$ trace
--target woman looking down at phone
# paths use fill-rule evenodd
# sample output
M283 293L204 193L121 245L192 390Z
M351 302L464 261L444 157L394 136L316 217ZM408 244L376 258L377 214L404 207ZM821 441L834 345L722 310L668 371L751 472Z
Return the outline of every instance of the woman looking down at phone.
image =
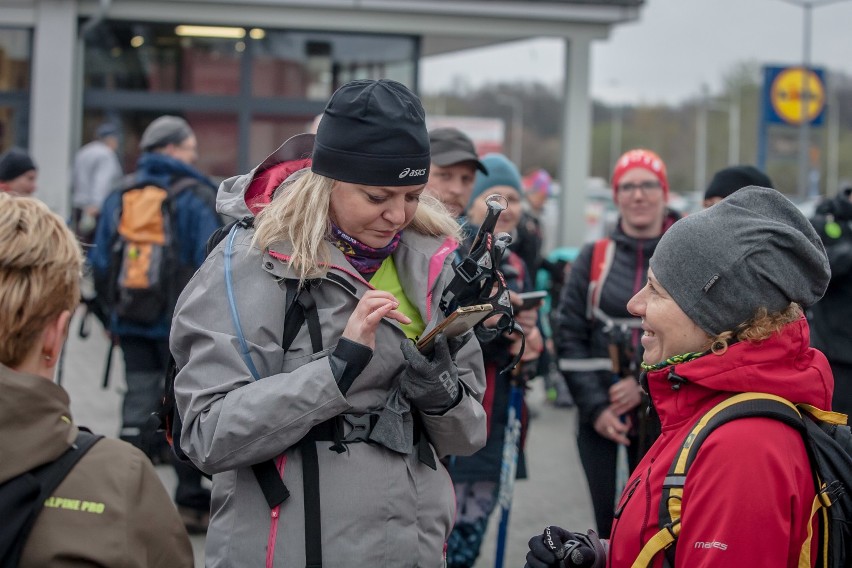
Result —
M454 457L450 463L450 472L455 486L458 509L455 527L448 543L447 560L449 567L470 567L475 563L490 514L496 505L511 387L512 373L501 373L521 348L521 336L517 333L509 334L505 333L489 343L482 344L487 384L484 403L488 418L488 437L485 448L470 457ZM488 173L478 172L466 217L473 226L472 235L487 216L486 200L495 193L508 206L501 212L494 230L495 235L502 232L514 234L521 215L521 177L515 165L501 154L488 154L481 161ZM533 289L526 267L518 255L507 250L499 267L505 277L515 311L515 320L523 329L526 336L526 348L516 372L535 367L535 362L544 346L537 325L537 309L518 311L521 301L515 299L515 294ZM526 466L523 452L519 451L516 478L526 479ZM522 424L521 449L526 433L527 418L525 405L521 415ZM486 326L496 326L496 315L485 321Z
M213 474L212 511L206 546L207 566L341 567L360 566L440 567L456 510L449 479L438 456L473 453L485 444L486 418L481 402L485 386L481 352L476 341L448 341L440 335L429 358L417 351L412 340L428 331L442 316L438 304L443 289L453 276L451 262L460 227L436 202L421 195L429 172L429 144L421 102L398 82L361 80L345 84L330 98L311 148L296 160L282 160L292 139L249 174L224 181L219 191L218 210L240 220L250 214L246 201L264 187L277 188L270 204L260 212L253 229L237 229L214 250L179 299L170 344L180 370L175 381L176 400L183 420L181 447L202 470ZM252 466L272 460L291 496L270 511ZM400 429L377 432L378 417L391 396L402 394L412 409L399 420ZM287 350L281 347L287 319L295 315L287 299L297 283L302 286L297 298L306 319ZM231 293L240 319L250 362L241 356L239 338L226 311ZM232 275L232 290L227 290L225 269ZM322 345L314 344L318 330Z

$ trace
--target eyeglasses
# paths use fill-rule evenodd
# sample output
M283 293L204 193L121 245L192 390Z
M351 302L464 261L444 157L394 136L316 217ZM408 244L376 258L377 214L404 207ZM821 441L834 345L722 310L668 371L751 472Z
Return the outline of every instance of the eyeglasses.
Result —
M627 195L631 194L638 189L644 195L656 190L661 189L661 185L659 181L655 180L647 180L638 183L630 182L618 185L618 193L622 195Z

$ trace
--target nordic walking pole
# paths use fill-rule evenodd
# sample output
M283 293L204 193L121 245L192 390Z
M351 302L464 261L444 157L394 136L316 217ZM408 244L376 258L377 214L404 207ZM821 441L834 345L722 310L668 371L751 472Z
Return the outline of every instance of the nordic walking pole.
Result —
M495 560L495 568L503 568L504 564L505 550L518 458L518 450L521 433L521 415L523 395L522 379L518 375L512 377L507 423L504 440L498 496L498 501L501 511L501 516L498 530Z
M617 507L622 492L629 476L629 469L627 453L627 448L621 444L617 444L615 487L615 500L614 507ZM609 353L612 364L612 379L613 385L621 379L621 358L618 344L612 340L609 345ZM624 421L624 416L622 416L622 421Z

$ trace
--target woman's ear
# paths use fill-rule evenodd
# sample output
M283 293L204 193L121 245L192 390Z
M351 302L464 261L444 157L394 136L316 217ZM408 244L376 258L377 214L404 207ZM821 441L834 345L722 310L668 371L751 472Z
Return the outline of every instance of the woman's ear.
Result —
M52 367L56 365L67 335L72 312L68 310L63 310L55 319L49 323L42 333L42 355L48 367Z

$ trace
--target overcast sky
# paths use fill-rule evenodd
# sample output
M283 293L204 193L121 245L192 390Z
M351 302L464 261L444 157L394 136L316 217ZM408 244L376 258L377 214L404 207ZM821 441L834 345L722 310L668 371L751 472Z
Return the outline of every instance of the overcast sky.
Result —
M676 103L699 93L702 83L706 83L712 93L720 91L723 76L741 62L756 61L762 64L797 65L803 60L803 8L781 0L646 0L637 22L615 26L608 39L596 41L592 47L592 94L595 99L615 103L663 102ZM564 53L562 40L541 38L424 59L421 69L421 90L425 93L436 92L461 78L473 87L489 82L537 80L550 84L560 82L563 73ZM822 0L810 0L825 5L813 8L811 64L852 75L852 0L827 3Z

